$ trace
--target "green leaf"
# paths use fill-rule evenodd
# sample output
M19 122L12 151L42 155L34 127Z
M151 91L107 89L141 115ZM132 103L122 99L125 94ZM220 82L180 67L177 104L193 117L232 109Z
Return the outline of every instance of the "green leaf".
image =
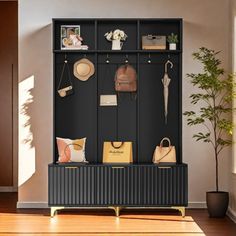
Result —
M232 102L235 97L236 99L236 87L235 74L230 74L225 76L225 71L221 66L221 62L217 57L220 52L209 49L205 47L201 47L198 51L193 53L193 58L202 64L203 68L201 72L197 73L190 73L185 76L198 91L190 95L190 102L196 109L182 113L187 117L187 123L189 126L200 125L207 129L207 133L200 132L193 135L193 138L197 141L202 141L207 143L211 142L215 150L218 150L216 155L226 146L233 144L229 137L232 133L233 127L233 122L229 119L227 119L232 112L236 110L236 107L232 107Z
M221 146L228 146L232 144L233 143L232 140L219 138L217 140L217 144Z
M197 117L195 118L188 118L187 120L187 124L191 126L194 125L200 124L204 123L204 119L200 118L202 117Z
M187 111L183 113L183 115L188 116L196 115L195 114L195 112L193 111Z
M194 135L193 134L193 138L197 139L195 140L198 141L202 140L204 142L210 142L210 138L208 137L210 137L210 133L202 134L204 133L200 132L198 133Z

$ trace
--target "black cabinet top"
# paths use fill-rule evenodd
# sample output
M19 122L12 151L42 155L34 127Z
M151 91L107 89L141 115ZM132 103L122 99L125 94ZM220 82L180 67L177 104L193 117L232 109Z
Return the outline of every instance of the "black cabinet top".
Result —
M84 163L74 162L70 162L68 163L55 163L57 164L51 163L49 164L49 168L50 166L55 167L82 167L87 166L85 167L101 166L118 167L124 167L141 166L149 166L166 167L185 166L188 164L183 163L179 164L173 163L161 163L157 164L149 163L132 163L128 164L124 163L111 163L107 164L99 163Z

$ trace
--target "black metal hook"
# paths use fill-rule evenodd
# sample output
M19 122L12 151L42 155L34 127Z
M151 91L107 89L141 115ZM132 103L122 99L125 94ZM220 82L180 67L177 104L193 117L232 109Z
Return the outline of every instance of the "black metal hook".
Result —
M67 58L67 54L65 54L64 57L64 63L67 63L68 62Z
M148 62L147 60L148 64L151 64L152 60L151 62L151 56L149 52L148 58Z
M125 62L125 63L129 63L128 57L127 53L125 59L126 57Z
M106 62L108 65L110 63L109 56L107 53Z

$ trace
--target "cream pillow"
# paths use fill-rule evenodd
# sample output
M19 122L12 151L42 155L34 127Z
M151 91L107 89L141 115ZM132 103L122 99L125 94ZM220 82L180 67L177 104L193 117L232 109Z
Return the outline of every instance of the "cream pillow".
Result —
M85 158L85 148L86 138L77 139L73 140L66 138L62 138L58 137L56 138L57 142L58 152L59 155L58 162L64 162L62 163L69 162L87 162Z

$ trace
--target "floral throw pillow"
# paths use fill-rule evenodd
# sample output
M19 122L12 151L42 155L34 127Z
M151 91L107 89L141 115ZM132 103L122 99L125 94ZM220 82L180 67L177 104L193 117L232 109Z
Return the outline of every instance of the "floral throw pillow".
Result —
M86 138L77 139L73 140L66 138L62 138L58 137L56 138L57 142L58 152L59 155L58 162L87 162L85 158L85 148Z

